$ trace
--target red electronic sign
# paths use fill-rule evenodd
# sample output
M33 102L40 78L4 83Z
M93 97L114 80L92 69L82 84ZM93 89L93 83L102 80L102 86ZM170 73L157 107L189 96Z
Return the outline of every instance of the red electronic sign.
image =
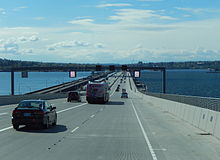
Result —
M76 71L70 71L69 74L70 79L71 78L75 78L76 76Z
M140 76L140 71L135 71L134 73L134 77L137 78L141 77Z

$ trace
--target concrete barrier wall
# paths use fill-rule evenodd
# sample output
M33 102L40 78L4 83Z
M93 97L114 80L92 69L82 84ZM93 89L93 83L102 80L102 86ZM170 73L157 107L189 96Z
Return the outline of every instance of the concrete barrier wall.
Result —
M214 128L214 135L219 138L220 138L220 112L216 113L216 122Z
M152 96L146 95L140 92L137 93L144 97L143 100L147 101L145 102L150 102L153 106L158 107L160 107L163 111L167 111L171 113L177 117L185 121L202 130L207 133L209 133L220 139L220 112L211 110L206 108L202 108L200 107L182 103L164 99Z
M205 97L193 96L178 95L172 94L153 93L149 92L143 93L145 94L156 97L169 100L186 104L203 108L205 108L216 111L220 112L220 98Z
M160 98L155 97L151 97L147 95L143 95L147 98L143 98L147 101L149 101L155 106L157 106L161 108L165 111L167 111L178 117L183 120L202 130L215 136L220 139L220 112L215 111L204 108L202 108L195 106L190 105L176 102L167 100Z
M67 97L67 93L53 93L49 94L37 94L23 95L7 96L0 96L0 108L3 105L13 104L17 104L18 103L22 100L27 99L25 100L32 99L39 99L48 100L52 99L65 98Z
M165 99L154 95L147 95L140 92L137 93L141 96L144 96L143 100L147 101L145 102L150 102L153 106L161 108L164 111L166 111L171 113L177 117L185 121L202 130L207 133L209 133L220 139L220 99L215 98L193 97L186 97L185 99L185 96L181 97L180 95L176 95L173 97L174 101L172 100ZM133 90L137 89L134 84L133 86ZM190 100L189 103L183 103L186 101ZM171 97L168 98L172 98L173 94ZM196 105L191 105L194 104Z

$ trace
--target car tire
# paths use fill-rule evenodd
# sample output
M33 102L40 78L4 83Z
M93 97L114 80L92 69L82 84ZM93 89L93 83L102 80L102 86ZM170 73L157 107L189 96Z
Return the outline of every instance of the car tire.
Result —
M57 115L56 118L55 117L53 124L52 122L52 126L56 126L57 124Z
M49 127L49 119L47 118L46 122L43 126L44 129L48 129Z
M19 128L19 125L17 124L13 124L13 128L16 130L20 129Z

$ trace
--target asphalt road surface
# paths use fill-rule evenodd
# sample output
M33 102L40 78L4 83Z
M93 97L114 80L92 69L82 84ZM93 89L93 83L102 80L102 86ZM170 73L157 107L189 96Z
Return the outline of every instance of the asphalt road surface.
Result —
M17 159L28 160L115 160L215 160L220 159L220 141L211 135L199 135L202 131L194 127L172 115L167 112L162 111L159 107L151 105L152 103L144 99L144 96L137 92L133 83L131 88L128 78L120 84L120 77L112 88L110 101L106 104L87 104L85 99L80 103L72 103L68 102L63 98L49 101L57 107L58 118L58 122L57 126L48 129L28 128L24 127L17 131L11 127L11 112L15 105L1 106L0 109L0 160L13 160ZM129 97L124 99L120 98L122 88L127 90ZM121 86L119 92L115 92L116 88L119 83ZM113 83L113 77L109 80Z

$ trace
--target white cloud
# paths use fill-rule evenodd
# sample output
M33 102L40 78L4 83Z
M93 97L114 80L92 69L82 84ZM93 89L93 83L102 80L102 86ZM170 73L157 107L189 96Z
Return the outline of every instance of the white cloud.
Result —
M24 49L19 52L24 55L29 55L33 53L33 49Z
M177 19L169 16L159 15L156 11L150 10L132 9L119 9L117 10L116 11L116 15L112 16L110 16L109 20L114 20L124 22L140 23L144 23L154 20L158 19L163 20L175 20Z
M86 47L90 45L88 42L75 41L74 44L75 46L82 47Z
M136 1L149 2L160 2L164 0L138 0Z
M28 8L27 6L19 6L21 7L17 7L12 10L14 11L18 11Z
M35 35L32 36L28 39L31 41L38 41L39 39L40 38Z
M0 15L5 15L6 13L5 9L1 8L0 9Z
M50 51L52 51L56 50L55 47L49 46L48 49Z
M7 54L16 54L14 55L19 54L19 47L17 43L13 40L9 40L5 41L2 40L0 46L0 53Z
M32 19L40 21L42 20L45 20L45 17L35 17Z
M196 14L207 13L220 13L220 9L216 9L202 8L189 8L175 7L178 11L179 10L187 12Z
M68 27L56 28L43 27L33 28L22 27L14 28L0 28L0 38L1 36L0 45L9 39L14 42L14 45L7 46L7 53L12 53L10 58L16 57L17 59L15 52L22 59L26 60L27 58L35 60L45 61L68 62L80 62L84 63L91 62L105 62L126 63L130 62L134 59L153 62L160 61L172 61L203 60L213 60L220 59L220 47L219 43L220 39L220 34L219 30L220 26L220 19L202 20L183 22L180 23L174 22L168 24L162 24L150 23L145 21L130 18L132 20L124 21L126 20L116 21L112 23L99 24L92 21L86 25L68 25ZM40 37L40 40L36 43L30 41L30 37L35 36ZM1 55L6 56L6 49L1 45L0 50ZM151 13L153 14L163 14L156 11ZM33 55L33 54L37 55L32 57L26 55ZM27 53L24 56L25 48ZM134 21L135 23L130 23Z
M22 43L29 42L33 42L38 41L41 39L35 35L30 35L32 36L25 36L27 37L23 36L19 37L15 40L18 42L24 42Z
M68 23L73 24L85 25L90 24L95 21L92 19L79 19L77 20L68 21Z
M63 48L67 48L80 47L88 47L90 44L88 42L76 41L63 41L61 42L55 43L51 45L48 46L48 50L51 51L53 51L57 49Z
M112 7L122 7L133 6L131 4L125 3L115 3L113 4L102 4L95 6L98 8Z
M27 38L23 36L22 37L18 37L18 41L24 42L28 41L28 38Z
M97 43L96 45L95 43L95 48L104 48L104 45L101 43Z

